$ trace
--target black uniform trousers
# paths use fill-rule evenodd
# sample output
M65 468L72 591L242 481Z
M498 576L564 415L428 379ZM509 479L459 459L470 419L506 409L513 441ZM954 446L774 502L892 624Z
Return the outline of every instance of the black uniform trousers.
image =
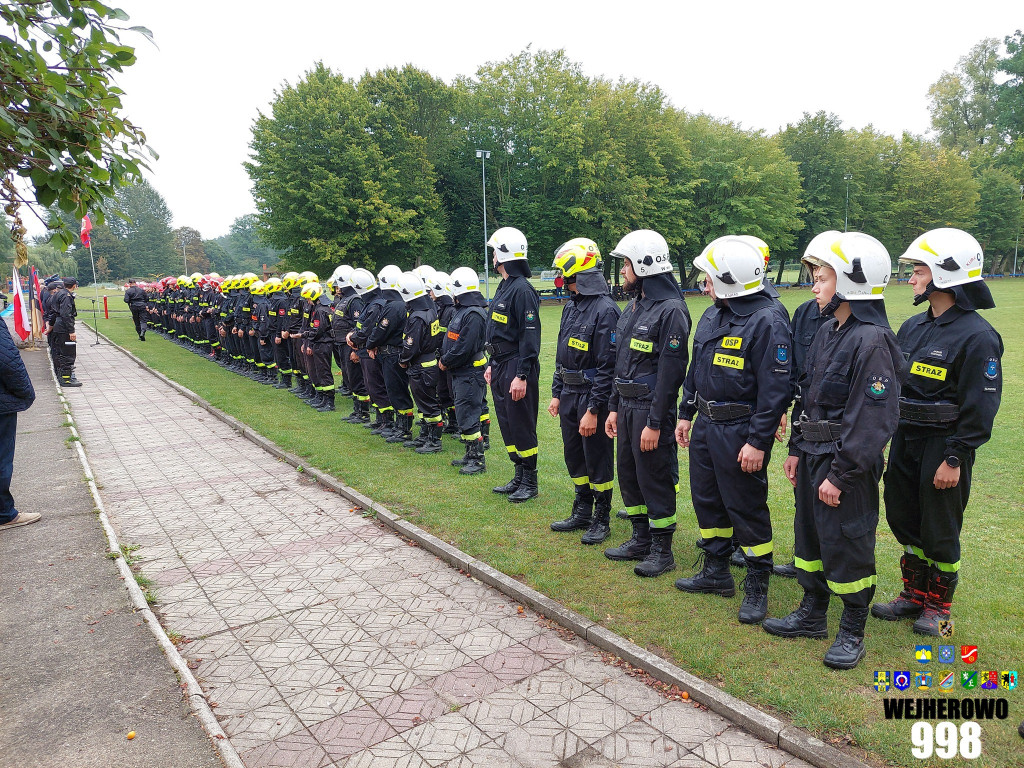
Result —
M130 310L137 335L142 335L147 329L147 313L145 308L130 307Z
M292 374L291 351L290 339L281 339L279 343L273 342L273 338L281 338L279 337L272 337L274 358L277 367L281 374L288 375Z
M273 371L276 367L274 346L273 341L273 337L264 337L259 338L258 347L260 358L260 364L266 371Z
M307 366L310 382L315 390L323 392L335 390L332 368L333 341L323 341L321 342L307 342L307 346L312 349L312 355L306 355Z
M486 385L483 366L460 369L451 374L451 383L454 396L454 406L461 439L466 442L472 442L481 438L481 423L485 409Z
M673 533L676 526L676 485L678 478L678 457L674 433L675 413L662 425L657 446L653 451L640 452L640 439L649 415L651 401L621 397L617 418L618 447L617 452L617 466L620 493L630 517L648 517L651 528L656 532Z
M213 317L207 317L202 319L202 325L205 336L212 349L219 349L220 345L220 339L219 332Z
M409 388L409 378L408 371L400 366L400 349L395 347L393 352L382 352L383 348L378 348L377 358L380 363L385 387L390 405L395 408L396 413L409 414L413 412L414 403Z
M519 356L514 356L499 362L491 362L491 390L500 431L511 460L514 464L521 464L528 469L536 469L538 448L537 427L539 399L539 366L535 365L527 377L525 397L518 401L513 401L509 390L519 365Z
M438 379L436 396L440 405L440 408L444 411L454 406L454 389L450 372L442 372Z
M380 361L371 357L364 351L359 351L360 361L370 401L377 408L378 412L384 412L392 409L384 379L382 368Z
M362 401L368 400L367 389L363 376L362 367L359 362L352 362L351 357L352 349L344 342L335 341L335 356L339 359L343 375L343 384L351 390L354 399Z
M593 436L584 437L579 434L579 423L587 411L590 390L565 387L559 396L559 419L563 442L563 453L567 470L577 489L595 492L611 491L614 484L614 441L605 434L605 425L608 415L607 408L601 408L597 414L597 429Z
M300 337L296 335L290 335L288 340L291 347L291 357L293 373L302 380L309 380L306 356L301 350L302 342Z
M438 380L441 376L436 359L425 366L418 363L411 363L407 370L409 384L412 396L421 415L428 422L435 422L440 419L441 409L437 398Z
M800 452L797 472L794 555L798 581L805 590L818 594L834 593L852 608L866 608L870 606L876 587L875 553L876 531L879 515L879 499L878 484L883 470L883 457L879 455L873 466L860 477L852 491L841 493L837 507L830 507L818 498L818 488L828 476L834 454L814 455Z
M935 473L946 456L946 435L908 438L904 429L898 428L892 440L885 478L885 492L886 520L899 543L916 555L931 562L940 570L946 572L958 572L961 558L960 539L964 512L970 496L974 451L962 459L959 483L955 487L941 490L935 488L933 482Z
M245 341L246 349L246 357L247 361L260 368L264 367L260 362L261 358L259 348L258 338L256 334L249 335L249 331L246 331Z
M773 561L773 536L767 499L768 491L767 471L772 448L765 451L762 469L756 472L744 472L736 458L749 437L749 421L713 422L703 416L698 416L693 425L689 450L689 472L691 496L705 552L716 557L729 557L733 549L733 536L738 541L748 561L763 568L770 567Z
M51 351L54 361L54 367L58 375L65 374L70 375L71 370L75 364L77 355L77 346L76 342L70 340L70 334L59 332L51 331L50 335Z

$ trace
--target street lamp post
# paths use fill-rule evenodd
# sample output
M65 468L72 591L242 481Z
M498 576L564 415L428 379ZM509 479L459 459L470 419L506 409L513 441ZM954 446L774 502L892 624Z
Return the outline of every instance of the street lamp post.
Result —
M485 282L485 299L489 302L489 269L487 249L488 234L487 229L486 206L486 161L491 155L490 151L477 149L476 152L476 157L482 160L482 181L483 203L484 252Z
M848 230L849 197L850 182L853 178L853 174L847 173L843 177L846 182L846 206L844 222L844 232Z
M1019 215L1018 232L1015 245L1014 262L1013 276L1017 276L1017 260L1021 231L1021 227L1024 226L1024 210L1019 209L1018 213ZM1024 185L1020 185L1022 209L1024 207Z
M187 276L188 272L187 267L187 262L186 243L184 238L182 244L183 252L184 272Z

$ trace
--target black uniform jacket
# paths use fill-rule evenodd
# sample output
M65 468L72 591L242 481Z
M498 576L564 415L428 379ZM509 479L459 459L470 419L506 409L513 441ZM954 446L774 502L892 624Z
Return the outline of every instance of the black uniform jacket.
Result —
M354 313L362 308L363 304L362 300L352 288L342 288L336 297L332 305L332 330L335 341L339 343L344 342L349 332L353 331L356 326L356 319Z
M400 364L419 363L426 363L437 360L437 352L441 345L443 336L434 303L428 296L420 296L408 304L408 316L405 326L405 333L400 360Z
M633 299L624 310L618 321L615 338L616 350L615 376L627 380L650 379L652 390L650 411L646 425L657 431L673 420L680 387L685 377L688 359L688 339L691 323L686 302L676 290L673 294L658 292ZM609 411L618 411L620 395L613 389L609 403Z
M956 455L962 459L989 440L995 416L1000 404L1002 383L1001 366L1003 344L1000 336L977 311L966 311L954 305L937 318L932 317L930 310L910 318L900 328L897 340L911 368L901 395L909 400L956 403L959 408L959 418L951 424L920 425L901 421L901 429L905 429L908 437L946 434L946 455Z
M381 291L375 288L361 297L365 303L356 320L356 328L352 335L352 341L357 348L367 349L372 348L367 342L370 334L375 328L383 312L386 303Z
M588 409L595 412L607 406L614 385L616 353L615 334L621 311L608 294L588 295L575 293L563 308L556 349L556 367L552 383L552 398L560 398L564 387L561 370L586 371L591 384L588 400Z
M851 315L841 328L833 317L819 329L809 352L807 365L800 382L804 415L808 420L841 422L841 435L837 442L812 442L803 438L799 421L793 424L791 441L802 452L815 455L835 453L828 478L840 491L849 492L861 476L873 466L894 432L898 421L901 380L905 377L906 367L894 335L888 327L864 323Z
M484 298L478 294L474 296L464 294L455 306L455 313L449 322L442 343L440 361L448 371L455 375L462 371L470 371L485 360L483 353L485 338L486 321L485 308L486 304Z
M65 288L60 288L51 299L51 314L53 318L52 330L58 333L75 334L75 319L77 312L74 295Z
M493 298L486 328L486 342L494 347L495 351L491 356L493 361L500 362L518 355L517 375L528 376L538 364L541 334L539 311L539 295L525 276L510 276L501 281Z
M381 290L382 307L374 325L369 331L366 345L369 349L387 346L398 346L402 344L404 336L404 330L407 313L405 301L399 292L389 289ZM364 321L364 327L368 324Z
M787 410L792 398L791 365L791 331L787 314L778 300L761 292L752 295L713 304L704 312L695 329L691 362L683 387L683 401L680 417L691 421L697 411L696 394L710 402L747 404L751 409L747 442L756 449L764 451L770 448L783 413Z
M305 341L315 343L333 343L333 337L331 327L331 304L329 298L323 295L314 302L308 304L308 322L302 330L302 336Z
M141 310L146 302L145 291L136 285L133 285L125 291L123 298L125 303L132 309Z

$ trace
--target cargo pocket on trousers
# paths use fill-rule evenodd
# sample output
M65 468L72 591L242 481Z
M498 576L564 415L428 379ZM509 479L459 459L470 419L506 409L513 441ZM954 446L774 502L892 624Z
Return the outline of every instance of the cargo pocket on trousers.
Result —
M879 520L879 516L878 512L872 512L865 515L845 521L841 522L840 526L843 534L847 539L856 540L870 533L874 532L877 527Z

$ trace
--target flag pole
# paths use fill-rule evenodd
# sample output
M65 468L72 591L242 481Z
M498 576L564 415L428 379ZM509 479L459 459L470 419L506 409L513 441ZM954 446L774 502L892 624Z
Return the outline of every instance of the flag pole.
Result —
M93 305L94 327L96 334L96 341L90 346L95 346L100 345L100 342L98 328L97 307L98 297L98 289L96 276L95 263L93 256L93 251L90 238L88 244L93 275L94 295Z

